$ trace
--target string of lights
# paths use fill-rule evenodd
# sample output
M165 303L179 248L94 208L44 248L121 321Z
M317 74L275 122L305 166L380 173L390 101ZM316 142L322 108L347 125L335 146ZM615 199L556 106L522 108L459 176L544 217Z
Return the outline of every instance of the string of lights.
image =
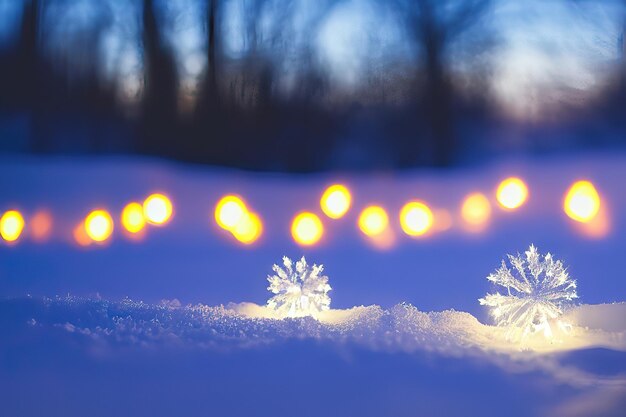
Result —
M299 246L312 246L318 244L324 237L326 227L330 226L323 219L328 218L330 222L343 218L353 207L353 196L346 184L333 184L324 190L320 198L321 213L311 210L297 212L291 220L291 237ZM262 236L264 227L261 215L253 211L242 196L228 194L220 198L214 209L214 222L234 239L244 245L252 245ZM174 206L170 198L165 193L155 193L148 196L143 202L133 201L125 205L119 217L122 233L129 238L142 237L148 226L162 227L168 224L174 215ZM587 180L579 180L570 185L563 199L563 212L577 224L590 225L586 230L592 234L599 235L606 232L606 218L600 196L594 184ZM431 207L427 202L420 200L410 200L400 208L397 218L401 232L412 238L422 238L438 232L446 231L453 227L454 219L449 209ZM16 244L24 235L25 230L29 230L28 237L36 242L44 242L50 234L53 226L53 217L49 211L38 211L27 219L20 210L10 209L0 216L0 235L5 243L11 245ZM360 232L376 246L383 248L390 246L395 239L391 226L392 220L388 210L381 203L364 204L358 214L356 224ZM103 243L112 239L117 225L112 213L102 208L94 208L72 230L73 239L80 247ZM474 232L485 230L492 215L492 203L487 194L475 192L469 194L462 200L459 210L460 224L465 231ZM529 187L520 177L509 177L500 182L495 192L494 199L500 209L507 212L515 211L524 205L529 197Z

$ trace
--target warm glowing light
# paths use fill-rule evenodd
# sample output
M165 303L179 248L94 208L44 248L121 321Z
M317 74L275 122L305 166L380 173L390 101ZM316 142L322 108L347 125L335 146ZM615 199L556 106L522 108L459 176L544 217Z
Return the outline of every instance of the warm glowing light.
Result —
M564 209L566 214L575 221L586 223L592 220L598 213L600 209L600 198L596 189L592 183L588 181L578 181L571 186L566 195L564 202Z
M450 229L453 224L453 220L451 215L449 211L445 209L437 209L434 214L434 229L440 232L446 231Z
M400 212L400 223L403 231L410 236L420 236L429 231L433 224L433 215L431 209L424 203L417 201L412 201L403 206Z
M73 235L74 239L78 245L84 247L89 246L92 242L86 231L84 222L80 222L73 230Z
M499 185L496 192L496 197L498 202L503 208L511 210L515 209L524 204L528 196L528 188L524 182L519 178L511 177L502 181Z
M231 231L235 238L242 243L247 244L252 244L261 236L263 228L262 222L257 214L246 212Z
M53 221L52 216L47 210L42 210L35 213L29 222L29 233L33 240L40 242L44 241L51 235Z
M9 242L13 242L17 240L20 236L24 228L25 223L23 217L19 211L11 210L4 213L0 219L0 234L5 241Z
M368 236L376 236L382 234L387 229L389 221L387 213L382 207L376 206L369 206L362 211L358 220L358 226L363 233Z
M142 205L136 202L132 202L125 206L122 212L121 219L122 224L125 229L129 232L133 234L139 233L145 226L146 221L145 221L143 208Z
M239 197L232 195L227 195L220 199L215 209L215 220L220 227L227 230L232 230L238 226L243 221L245 221L248 215L248 211L244 202Z
M96 242L102 242L106 240L111 236L114 227L112 218L108 212L104 210L94 210L85 218L84 227L86 233L90 239Z
M321 238L324 231L322 222L317 215L309 212L304 212L297 215L292 222L291 231L293 238L298 244L305 245L312 245L318 242Z
M336 184L327 188L321 197L320 204L322 210L327 216L333 219L338 219L344 216L351 206L351 195L348 189L344 185Z
M146 221L151 224L162 225L168 222L172 215L173 209L172 204L168 197L162 194L152 194L143 202L143 210Z
M485 224L489 220L491 213L491 207L486 195L479 193L473 193L466 197L461 208L461 215L465 222L471 226L480 226Z

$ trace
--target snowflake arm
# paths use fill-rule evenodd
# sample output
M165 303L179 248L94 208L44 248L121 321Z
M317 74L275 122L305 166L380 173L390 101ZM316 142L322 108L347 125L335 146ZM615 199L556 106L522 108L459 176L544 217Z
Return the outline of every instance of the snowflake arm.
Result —
M561 261L555 260L549 253L542 257L535 246L531 245L525 256L519 255L508 255L511 270L503 260L501 267L487 277L489 281L507 290L505 296L499 292L488 294L483 298L479 299L480 304L490 307L490 314L494 319L497 325L509 328L509 336L519 335L523 338L530 334L542 331L549 337L552 333L549 321L559 318L563 313L564 308L577 298L576 287L576 281L571 279Z
M277 265L273 266L274 275L270 275L267 279L270 284L267 289L274 294L267 302L267 306L277 312L284 317L316 316L319 312L330 309L330 298L328 294L331 288L328 282L328 276L322 275L323 265L317 265L309 266L303 256L295 265L294 271L292 259L283 256L283 268Z

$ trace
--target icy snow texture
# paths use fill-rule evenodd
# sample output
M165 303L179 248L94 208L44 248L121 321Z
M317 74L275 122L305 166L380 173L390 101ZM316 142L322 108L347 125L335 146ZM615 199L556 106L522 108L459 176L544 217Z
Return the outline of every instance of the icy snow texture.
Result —
M531 372L539 370L566 384L583 386L610 385L626 386L626 378L590 374L586 369L575 369L560 360L560 353L582 349L603 348L626 353L626 304L579 306L565 314L572 323L571 331L549 340L542 337L513 343L506 335L506 328L482 324L469 313L450 310L439 312L422 312L412 305L403 303L386 310L378 306L360 306L344 310L329 310L320 312L317 318L308 317L276 319L274 309L249 303L213 307L201 304L182 306L175 300L154 305L125 299L119 302L71 297L60 298L0 300L0 311L6 322L13 323L11 340L21 340L40 335L41 340L66 340L70 343L91 346L87 351L114 353L120 349L203 349L227 351L279 345L289 340L313 340L321 344L340 347L342 351L353 348L384 352L430 353L447 357L466 357L487 362L512 372Z
M328 294L331 288L328 282L328 277L321 274L323 270L323 265L308 266L304 256L297 262L294 269L292 260L285 256L283 259L284 269L277 265L273 265L274 275L268 276L269 285L267 289L275 295L268 300L267 306L275 311L282 317L291 317L318 316L320 312L328 310L330 306L330 298Z
M512 339L517 340L523 339L536 333L540 333L549 338L555 334L552 327L555 323L560 330L566 330L570 326L559 318L563 315L564 308L570 305L571 301L577 297L576 288L576 281L571 279L561 261L554 260L550 253L543 256L538 253L537 248L531 245L525 256L519 255L508 255L509 262L513 269L509 269L503 259L501 267L487 277L489 281L506 289L506 294L496 293L487 295L479 300L480 304L490 306L490 314L499 326L503 326L508 329L507 336Z
M318 320L310 317L275 319L271 308L250 303L232 304L225 306L209 306L201 304L182 306L177 302L165 301L155 305L127 299L118 302L74 297L65 298L23 299L0 301L0 305L6 313L19 311L24 321L35 327L58 328L91 336L97 340L132 345L167 344L171 343L191 346L228 348L270 343L286 339L330 339L336 341L350 341L375 348L406 351L429 350L457 354L469 348L503 352L516 352L532 350L539 352L566 350L594 346L626 351L626 304L584 305L571 310L565 315L572 323L572 331L548 341L542 338L519 343L506 339L506 329L482 324L469 313L450 310L439 312L422 312L412 305L403 303L386 310L378 306L359 306L344 310L330 310L319 313Z

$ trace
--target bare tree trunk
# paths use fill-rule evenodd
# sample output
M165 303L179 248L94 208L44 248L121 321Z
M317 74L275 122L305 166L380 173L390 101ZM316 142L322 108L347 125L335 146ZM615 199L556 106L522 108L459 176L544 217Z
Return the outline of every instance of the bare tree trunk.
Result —
M417 41L422 45L425 75L424 103L425 111L430 132L430 142L432 146L432 161L437 166L449 166L452 161L452 155L455 150L455 140L453 132L454 121L451 106L451 98L452 90L447 77L443 61L443 56L446 45L446 29L441 27L442 23L437 21L437 17L434 9L433 0L418 0L417 20L414 24L417 34Z
M13 100L31 111L31 147L34 152L45 152L50 150L45 129L43 125L44 89L42 78L51 76L44 67L40 49L39 40L41 5L39 0L26 0L23 11L20 35L17 47L16 65L14 67L16 71L9 82L13 82Z
M453 162L452 156L456 148L456 139L453 131L455 122L452 107L452 89L444 69L441 56L442 48L438 43L438 39L426 39L426 80L427 84L426 89L426 106L430 123L433 142L433 161L436 166L448 166Z
M207 56L208 60L207 67L207 81L206 92L209 96L208 99L212 101L217 101L218 97L217 84L217 77L216 72L217 68L216 61L216 18L217 0L208 0L209 2L207 9L207 36L208 40L207 51Z
M172 56L163 43L159 32L153 0L143 0L143 31L144 65L145 82L143 100L143 132L140 144L140 150L152 153L160 153L170 144L175 133L177 117L177 74Z

